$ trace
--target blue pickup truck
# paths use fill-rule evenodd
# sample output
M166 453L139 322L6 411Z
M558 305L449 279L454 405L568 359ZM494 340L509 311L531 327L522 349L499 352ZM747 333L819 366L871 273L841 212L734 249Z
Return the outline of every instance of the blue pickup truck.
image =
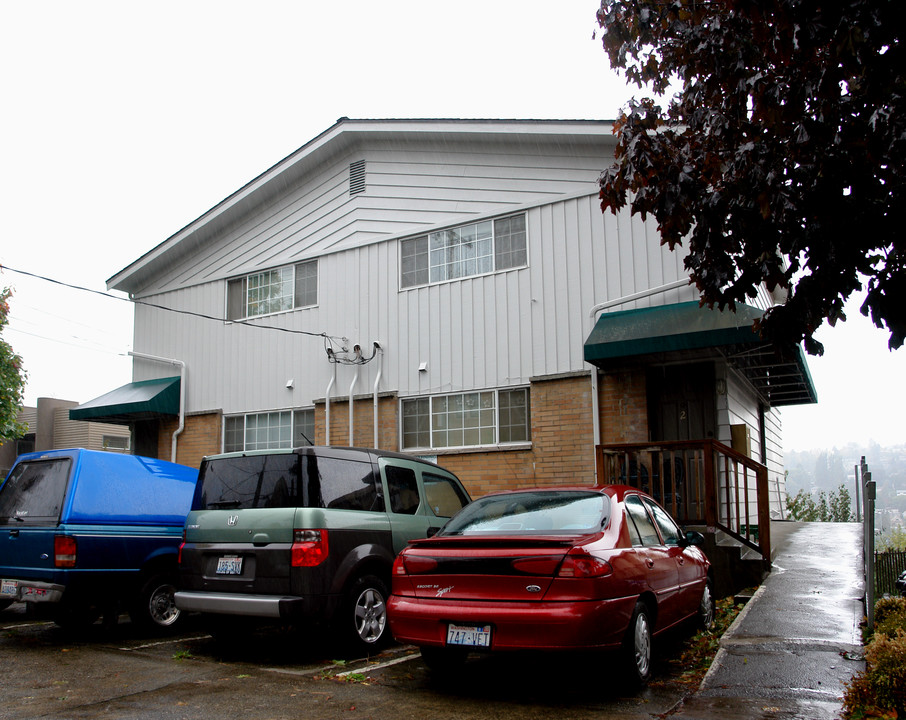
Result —
M170 628L180 617L173 600L178 572L178 555L185 519L191 504L197 478L197 469L150 458L78 449L25 453L18 458L0 488L0 609L14 602L34 603L34 608L48 610L59 625L73 627L91 623L102 614L112 617L125 608L134 622L148 629Z

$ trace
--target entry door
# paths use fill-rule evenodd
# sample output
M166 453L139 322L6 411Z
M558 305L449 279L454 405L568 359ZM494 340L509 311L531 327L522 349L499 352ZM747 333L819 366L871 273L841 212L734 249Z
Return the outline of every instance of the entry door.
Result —
M652 421L651 426L652 441L694 440L716 437L716 406L714 366L710 362L690 365L675 365L650 368L648 375L648 385L649 417Z

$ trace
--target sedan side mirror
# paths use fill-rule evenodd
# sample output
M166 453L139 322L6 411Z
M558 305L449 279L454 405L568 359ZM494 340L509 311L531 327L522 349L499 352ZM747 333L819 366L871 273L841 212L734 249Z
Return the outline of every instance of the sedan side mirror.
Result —
M701 532L695 531L687 531L680 544L684 547L687 547L692 545L697 546L703 546L705 543L705 539Z

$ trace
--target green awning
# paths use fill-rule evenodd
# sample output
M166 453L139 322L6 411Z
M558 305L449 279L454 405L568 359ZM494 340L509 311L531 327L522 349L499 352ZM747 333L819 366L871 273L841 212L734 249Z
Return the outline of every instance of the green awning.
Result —
M159 419L179 416L180 384L179 376L129 383L70 410L69 414L70 420L85 420L123 424L141 420Z
M763 316L763 311L744 304L737 305L736 312L700 307L697 301L607 313L599 317L584 346L584 360L600 367L615 359L713 348L719 350L735 368L741 371L773 406L817 403L817 396L802 349L798 346L780 349L762 340L753 328L753 322Z

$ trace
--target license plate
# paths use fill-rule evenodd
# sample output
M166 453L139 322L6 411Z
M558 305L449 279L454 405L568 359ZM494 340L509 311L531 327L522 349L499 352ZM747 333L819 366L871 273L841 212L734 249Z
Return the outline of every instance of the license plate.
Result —
M447 632L447 645L454 645L476 647L490 647L491 635L491 625L476 626L470 625L466 626L449 624Z
M0 584L0 597L18 597L18 581L14 580L4 580Z
M242 558L238 556L225 556L219 558L217 563L216 574L223 575L242 575Z

